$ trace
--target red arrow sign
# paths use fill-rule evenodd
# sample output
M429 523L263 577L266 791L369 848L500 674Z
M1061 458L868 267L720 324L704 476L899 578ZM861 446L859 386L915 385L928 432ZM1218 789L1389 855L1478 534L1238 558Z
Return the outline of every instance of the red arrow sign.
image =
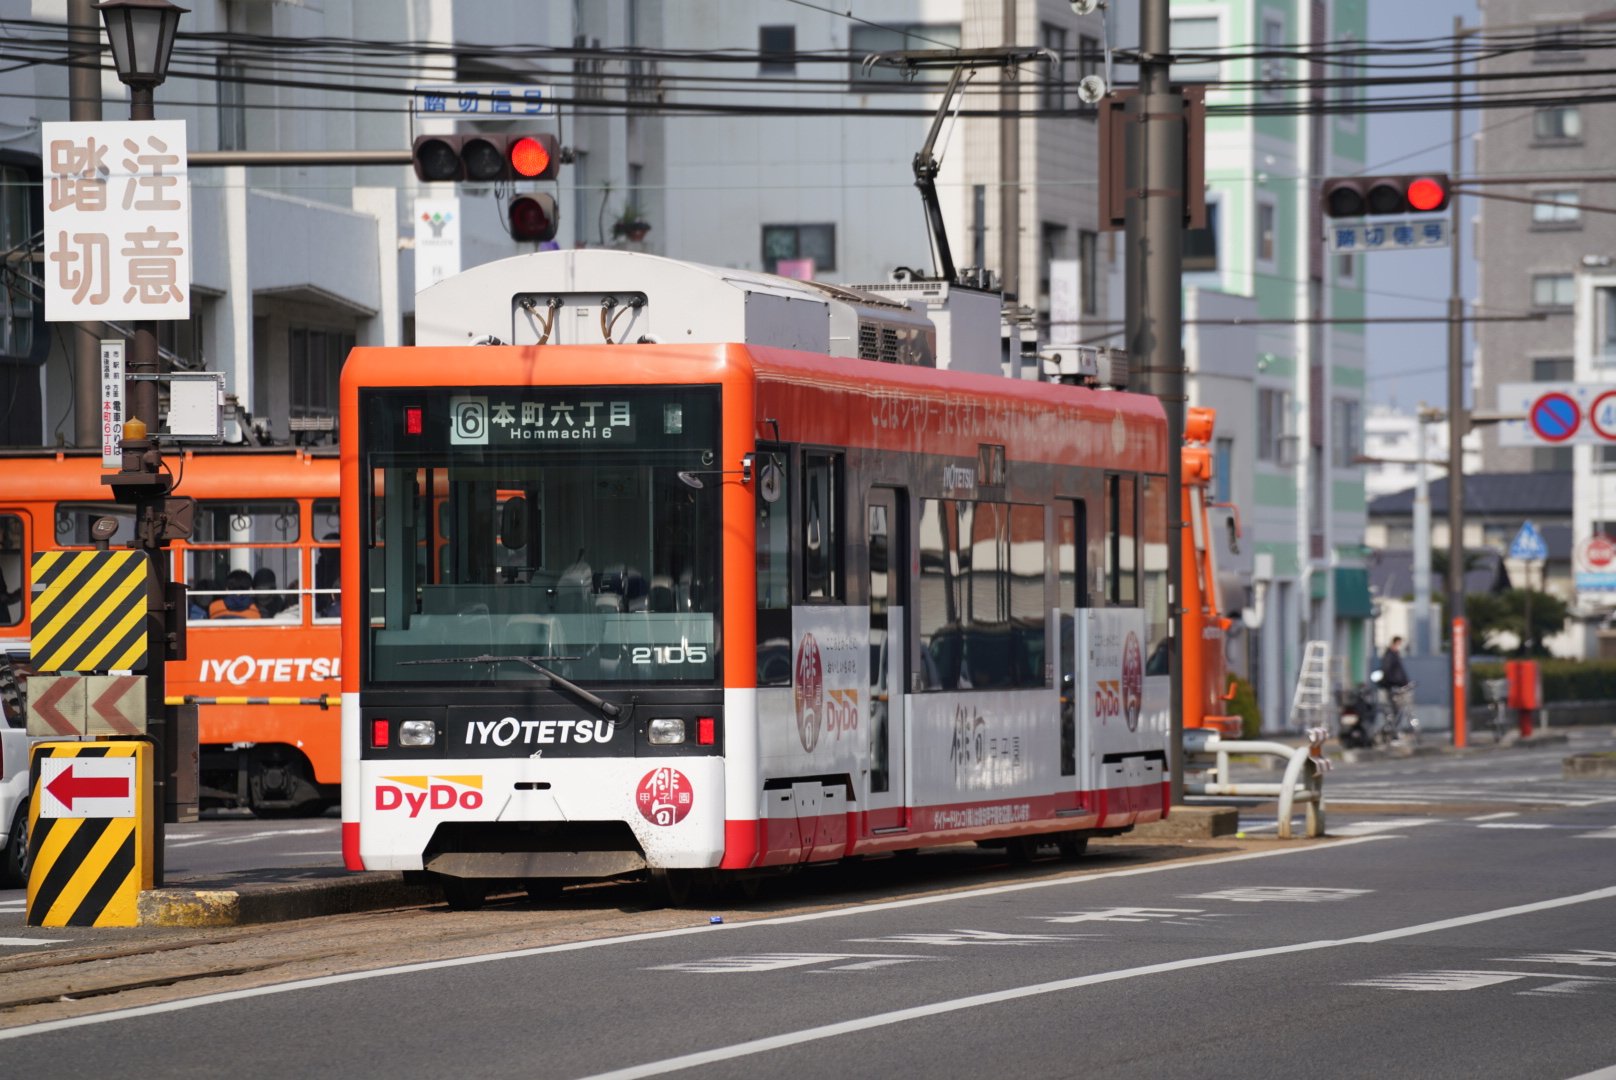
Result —
M110 777L76 776L70 765L46 786L46 791L71 811L75 799L106 798L128 798L130 794L130 780L126 777Z

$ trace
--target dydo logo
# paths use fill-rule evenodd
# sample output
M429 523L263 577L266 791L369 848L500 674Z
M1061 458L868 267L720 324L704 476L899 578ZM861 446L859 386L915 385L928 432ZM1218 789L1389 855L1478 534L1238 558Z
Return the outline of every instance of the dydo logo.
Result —
M805 751L812 752L816 747L819 737L824 704L824 682L822 657L817 643L812 634L804 633L798 647L793 684L796 716L800 741Z
M483 777L474 775L421 776L386 776L381 778L374 790L374 806L377 811L392 811L407 808L409 818L416 818L423 809L440 810L476 810L483 805Z
M1143 660L1141 643L1136 633L1129 632L1124 643L1122 662L1121 693L1124 719L1129 730L1136 732L1142 708L1143 674Z

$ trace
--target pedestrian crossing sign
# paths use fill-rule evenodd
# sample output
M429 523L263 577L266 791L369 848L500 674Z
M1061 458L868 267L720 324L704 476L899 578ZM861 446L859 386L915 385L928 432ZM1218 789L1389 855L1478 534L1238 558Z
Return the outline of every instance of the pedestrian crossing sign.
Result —
M1509 549L1508 554L1509 559L1542 561L1548 558L1547 546L1542 535L1532 521L1528 520L1522 524Z

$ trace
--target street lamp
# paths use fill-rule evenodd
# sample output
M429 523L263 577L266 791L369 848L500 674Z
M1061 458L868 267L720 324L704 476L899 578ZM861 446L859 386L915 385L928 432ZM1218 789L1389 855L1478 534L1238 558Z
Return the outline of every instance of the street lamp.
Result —
M166 0L105 0L96 7L101 12L120 80L131 88L131 120L152 119L152 90L166 80L180 16L189 11Z
M161 449L157 439L159 405L157 380L160 367L155 321L137 320L128 351L127 418L123 428L123 468L103 480L112 487L116 500L134 505L137 524L136 545L149 555L151 580L145 627L152 656L146 675L148 731L156 747L153 828L153 880L158 886L164 882L164 823L180 821L179 804L182 786L188 793L195 785L180 783L180 737L176 716L167 709L165 667L172 648L183 650L185 604L182 585L177 593L170 589L167 541L171 535L165 506L173 482L163 468ZM154 121L153 90L166 80L179 18L188 11L166 0L106 0L96 6L102 15L120 80L130 88L130 120L137 122ZM188 749L195 753L194 733Z

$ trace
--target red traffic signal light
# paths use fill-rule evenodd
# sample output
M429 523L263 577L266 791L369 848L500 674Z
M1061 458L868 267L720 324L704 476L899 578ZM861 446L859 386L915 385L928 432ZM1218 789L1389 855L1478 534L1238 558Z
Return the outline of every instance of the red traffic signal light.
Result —
M418 179L429 182L457 182L487 183L527 179L550 179L556 177L560 160L560 150L556 136L545 134L474 134L470 135L423 135L416 138L413 145L413 163Z
M555 198L549 194L541 193L519 195L510 202L507 213L511 237L517 241L538 242L553 240L557 232L559 221L559 210Z
M1372 177L1339 177L1325 180L1321 191L1324 214L1329 217L1360 217L1364 216L1438 212L1447 209L1451 193L1448 174L1424 174Z

